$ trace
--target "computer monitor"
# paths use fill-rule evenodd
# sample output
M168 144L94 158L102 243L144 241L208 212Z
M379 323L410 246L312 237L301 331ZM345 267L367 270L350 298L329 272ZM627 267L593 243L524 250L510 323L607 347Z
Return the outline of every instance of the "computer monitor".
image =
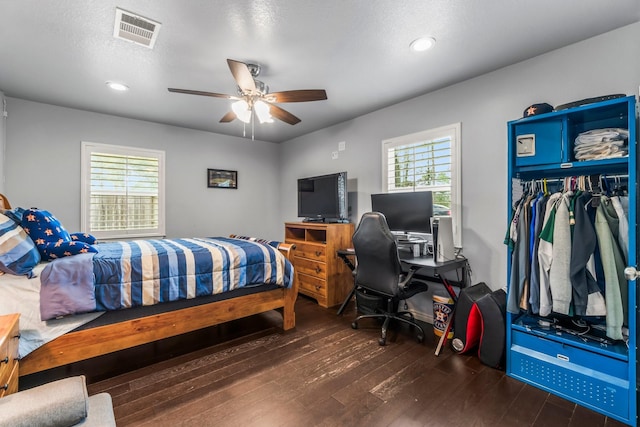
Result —
M371 194L372 211L380 212L385 215L390 230L397 233L431 233L431 218L433 215L433 204L432 193L429 191L418 191L414 192L407 192Z

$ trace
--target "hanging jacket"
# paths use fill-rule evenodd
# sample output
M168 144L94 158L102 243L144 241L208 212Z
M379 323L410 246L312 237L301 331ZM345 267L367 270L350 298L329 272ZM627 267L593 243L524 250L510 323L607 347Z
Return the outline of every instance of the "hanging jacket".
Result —
M513 231L511 234L512 239L513 247L509 291L507 303L507 308L508 312L515 314L519 313L520 307L520 301L524 291L525 283L527 279L526 274L526 266L528 258L526 232L527 227L526 220L527 215L523 215L523 207L527 200L522 200L520 205L516 211L520 213L517 217L517 223L515 223L515 229L511 227Z
M538 245L539 275L539 300L540 304L539 313L542 316L547 316L551 313L552 307L552 297L550 287L550 271L553 259L553 238L556 210L556 204L562 193L554 193L548 199L545 208L545 214L543 224L543 228L539 235L540 240Z
M572 291L570 276L571 242L571 234L569 220L569 199L574 194L570 191L563 194L557 202L554 229L553 234L552 261L550 272L550 286L552 298L552 310L557 313L564 314L569 314Z
M604 204L608 203L607 197L601 195L601 200L599 205L596 210L595 230L600 248L600 252L605 278L605 298L607 307L606 326L606 335L611 338L617 340L623 339L622 330L624 319L624 312L622 299L619 273L615 253L618 249L617 243L614 239L608 222L607 221Z
M583 193L574 198L573 215L575 222L573 226L570 267L570 276L573 293L572 294L575 314L580 316L589 315L606 315L605 301L592 274L586 266L595 251L597 239L595 229L586 211L586 206L592 198L591 193Z
M529 301L532 314L539 314L540 304L540 274L539 257L537 256L540 240L539 236L543 226L546 204L548 197L541 193L538 197L535 204L535 213L533 222L531 239L533 240L533 246L530 258L531 258L530 281L530 292Z
M611 203L615 211L619 221L618 226L619 228L617 238L624 257L624 263L628 265L629 240L627 212L625 212L624 206L628 206L628 196L615 196L610 198ZM626 202L622 199L627 198Z

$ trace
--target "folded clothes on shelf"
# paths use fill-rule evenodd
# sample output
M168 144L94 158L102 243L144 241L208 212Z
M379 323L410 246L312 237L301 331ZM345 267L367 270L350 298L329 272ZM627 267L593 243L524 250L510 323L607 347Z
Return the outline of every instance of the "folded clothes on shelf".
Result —
M618 128L604 128L602 129L595 129L580 133L575 139L574 150L574 155L577 160L590 160L623 157L628 154L628 150L627 143L629 134L628 129Z

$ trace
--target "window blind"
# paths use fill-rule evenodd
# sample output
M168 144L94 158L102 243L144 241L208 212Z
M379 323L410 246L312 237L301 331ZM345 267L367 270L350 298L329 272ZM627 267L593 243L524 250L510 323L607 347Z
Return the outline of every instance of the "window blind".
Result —
M159 226L159 159L151 157L144 157L93 152L90 159L90 217L91 231L136 230L153 229Z

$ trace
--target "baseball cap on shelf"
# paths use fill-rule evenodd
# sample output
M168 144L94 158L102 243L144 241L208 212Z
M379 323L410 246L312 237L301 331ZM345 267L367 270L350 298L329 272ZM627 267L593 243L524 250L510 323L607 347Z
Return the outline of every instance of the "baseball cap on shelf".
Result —
M541 114L552 112L554 108L550 104L546 103L539 103L531 105L524 110L523 117L528 117Z

